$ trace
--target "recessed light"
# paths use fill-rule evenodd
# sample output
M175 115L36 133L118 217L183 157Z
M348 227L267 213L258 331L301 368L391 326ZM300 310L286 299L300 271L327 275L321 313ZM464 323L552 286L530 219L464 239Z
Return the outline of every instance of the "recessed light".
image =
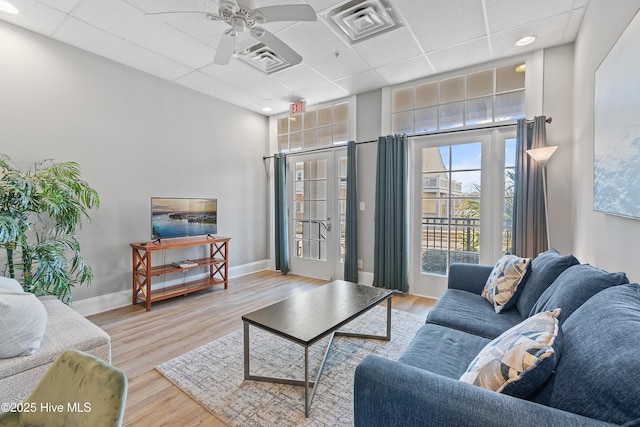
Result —
M19 10L9 2L4 0L0 0L0 11L5 12L11 14L18 14Z
M515 44L516 46L520 46L520 47L529 45L533 43L536 39L536 36L531 35L529 36L525 36L516 41Z
M262 110L264 112L271 112L272 110L272 108L268 107L263 107Z
M525 65L524 63L519 65L515 68L515 72L517 73L521 73L526 71L526 63Z

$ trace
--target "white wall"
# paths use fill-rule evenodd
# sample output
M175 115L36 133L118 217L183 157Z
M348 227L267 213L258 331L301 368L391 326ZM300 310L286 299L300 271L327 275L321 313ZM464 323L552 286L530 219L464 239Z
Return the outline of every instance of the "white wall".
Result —
M231 267L267 260L268 199L267 174L262 158L268 151L268 121L265 117L0 21L0 152L7 154L21 167L26 169L39 160L52 157L57 161L75 161L80 164L83 178L99 192L102 205L92 216L92 223L84 225L81 235L84 258L93 267L95 276L91 286L75 288L74 301L131 289L131 243L150 240L150 196L218 198L218 234L231 237L229 250ZM180 255L167 252L165 261L170 262Z
M572 148L573 90L572 86L573 76L574 45L572 43L544 50L543 115L553 118L553 122L547 125L547 146L558 145L557 149L547 166L548 211L549 221L550 246L563 254L572 253L571 188L572 170L571 166Z
M621 34L640 8L640 0L618 0L614 2L603 0L590 0L575 46L574 81L573 158L573 182L571 196L572 202L573 252L580 261L611 271L625 271L631 281L640 281L640 265L637 260L640 249L640 221L608 215L593 210L594 95L595 71ZM637 80L629 84L640 84Z

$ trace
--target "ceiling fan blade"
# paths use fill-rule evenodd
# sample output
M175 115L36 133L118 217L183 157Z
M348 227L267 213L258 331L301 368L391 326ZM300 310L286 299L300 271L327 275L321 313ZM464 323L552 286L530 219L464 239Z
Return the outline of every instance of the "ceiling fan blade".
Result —
M284 42L268 31L259 27L255 27L251 29L250 34L272 50L283 59L292 65L298 64L302 61L302 57L286 44Z
M302 5L282 5L261 7L254 10L254 14L258 22L262 23L282 21L315 21L317 18L315 10L310 6L306 4Z
M152 19L157 19L167 21L174 19L180 19L184 17L198 18L199 19L205 18L211 21L220 20L220 16L214 13L209 12L197 11L175 11L171 12L159 12L147 13L144 15Z
M226 65L229 63L232 56L234 52L235 42L235 31L232 29L227 29L224 33L219 42L214 59L213 63L220 65Z

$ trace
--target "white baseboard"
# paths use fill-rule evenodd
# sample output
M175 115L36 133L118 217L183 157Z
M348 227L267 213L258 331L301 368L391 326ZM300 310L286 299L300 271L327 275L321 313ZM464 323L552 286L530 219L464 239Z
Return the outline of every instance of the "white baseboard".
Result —
M365 272L362 271L358 272L358 283L361 284L368 285L372 285L373 283L374 274L370 272Z
M126 306L131 304L132 293L131 289L123 291L120 291L104 295L73 301L71 307L83 316L88 316L110 310ZM230 279L265 270L267 269L269 260L262 260L242 265L229 267L229 277ZM158 288L171 286L182 283L182 279L168 280L161 286L157 286ZM204 278L208 275L204 273L198 275L190 276L190 279ZM157 287L153 286L154 290Z

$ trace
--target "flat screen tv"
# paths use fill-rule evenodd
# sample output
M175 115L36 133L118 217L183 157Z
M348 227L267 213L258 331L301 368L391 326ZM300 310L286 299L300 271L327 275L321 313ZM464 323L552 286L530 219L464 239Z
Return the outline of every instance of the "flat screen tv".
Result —
M177 198L151 197L151 226L153 239L160 239L208 235L213 235L217 233L217 199L207 198Z

